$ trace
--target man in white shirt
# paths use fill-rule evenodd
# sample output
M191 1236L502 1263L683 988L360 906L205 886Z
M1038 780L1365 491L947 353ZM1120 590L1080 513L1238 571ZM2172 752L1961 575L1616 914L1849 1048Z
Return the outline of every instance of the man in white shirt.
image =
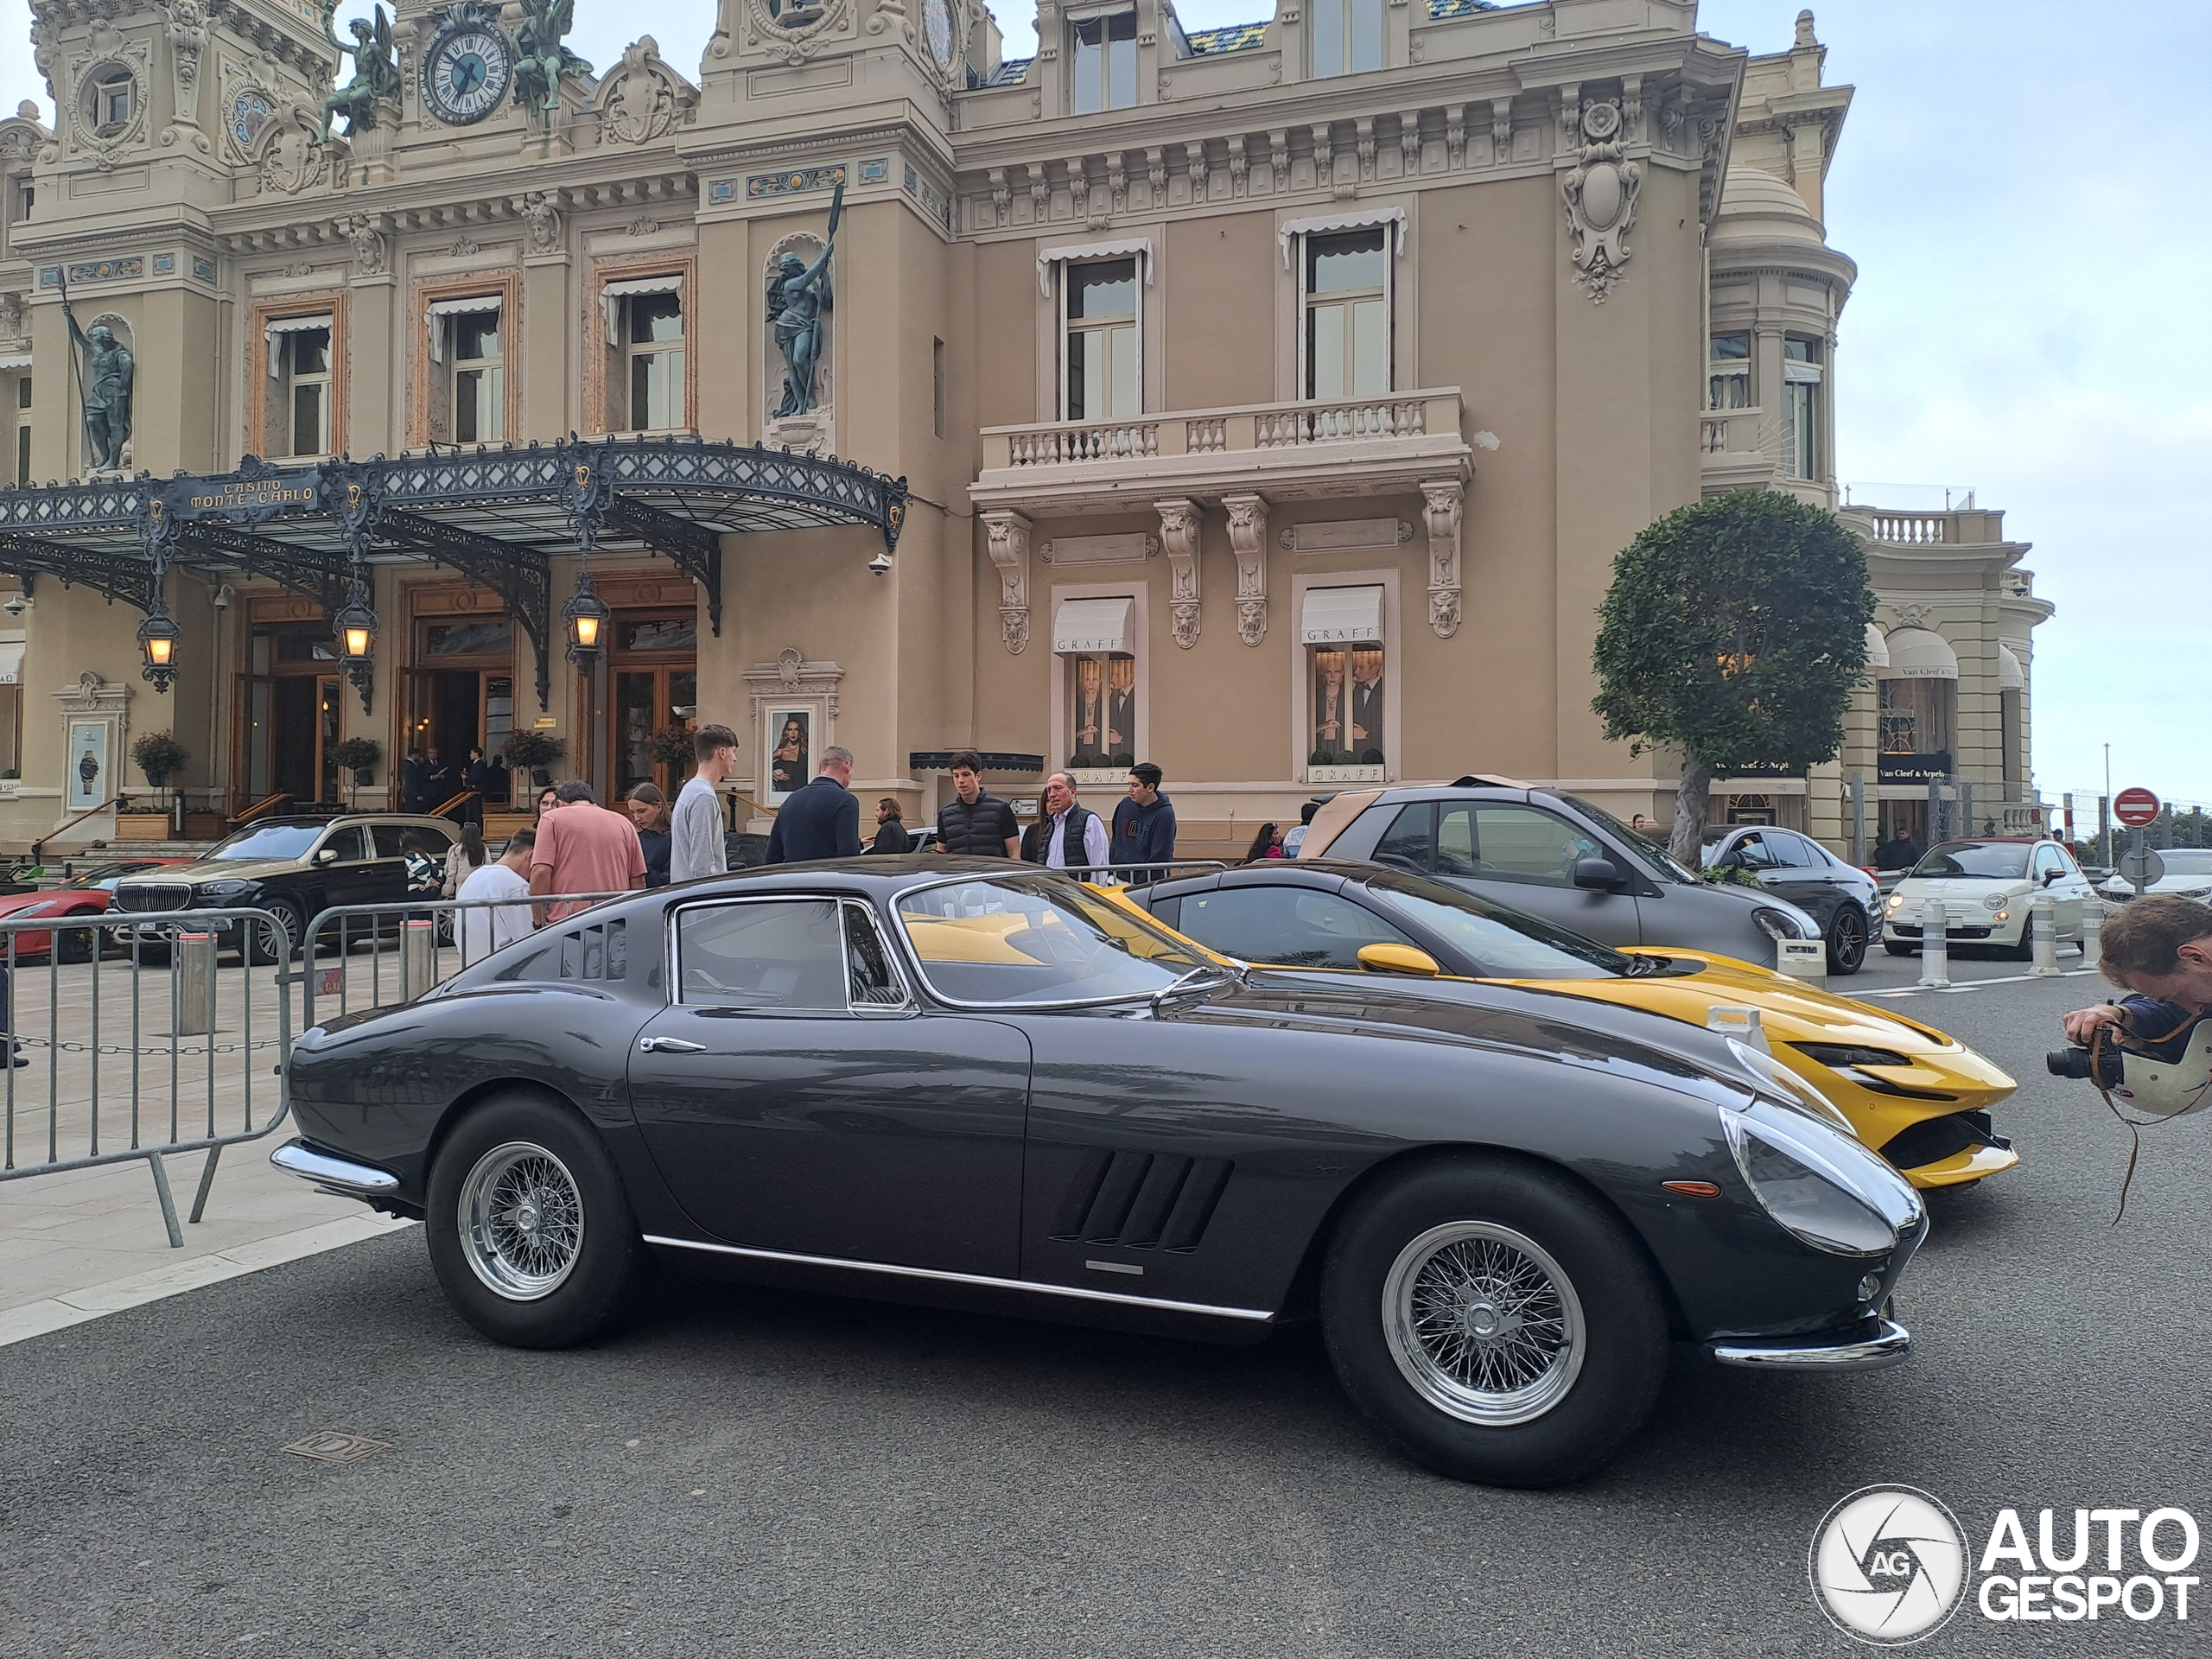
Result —
M508 841L502 857L476 868L461 882L456 897L471 904L530 898L529 871L537 839L535 830L519 829ZM460 910L460 934L463 965L473 963L532 931L531 906L527 902Z
M1103 821L1076 803L1076 786L1067 772L1056 772L1046 780L1041 815L1022 836L1021 858L1052 869L1080 869L1095 872L1085 879L1103 879L1109 861L1109 836Z
M717 790L735 765L737 737L728 726L711 724L700 728L695 734L696 771L679 792L671 814L671 883L725 874L727 870L724 820Z

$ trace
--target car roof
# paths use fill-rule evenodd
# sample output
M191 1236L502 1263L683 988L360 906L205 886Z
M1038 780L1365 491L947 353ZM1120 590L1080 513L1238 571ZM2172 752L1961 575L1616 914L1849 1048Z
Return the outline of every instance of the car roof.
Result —
M329 816L291 815L260 818L238 827L241 831L272 827L318 829L359 823L397 823L430 827L443 827L450 832L459 829L451 820L428 814L383 813L346 813Z

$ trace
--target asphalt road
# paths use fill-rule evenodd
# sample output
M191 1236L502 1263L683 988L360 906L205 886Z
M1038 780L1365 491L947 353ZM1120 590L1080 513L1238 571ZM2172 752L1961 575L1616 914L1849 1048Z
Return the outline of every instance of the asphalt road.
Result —
M1958 1512L1976 1548L1998 1507L2183 1506L2212 1526L2212 1333L2202 1313L2212 1236L2212 1117L2149 1132L2126 1222L2110 1225L2130 1141L2088 1089L2042 1075L2056 1014L2095 984L2078 977L1891 1002L1958 1033L2023 1078L2002 1122L2027 1154L2022 1170L1935 1204L1936 1229L1900 1297L1920 1346L1904 1369L1853 1378L1764 1377L1678 1362L1653 1423L1616 1464L1574 1489L1533 1494L1480 1489L1433 1478L1392 1453L1338 1392L1317 1340L1294 1333L1241 1351L729 1288L683 1287L607 1346L543 1356L493 1349L446 1312L415 1233L366 1243L0 1351L0 1654L1116 1656L1798 1655L1859 1651L1824 1623L1806 1586L1810 1532L1837 1498L1874 1481L1924 1486ZM1918 1653L2207 1653L2211 1599L2190 1623L2000 1625L1962 1615ZM391 1446L353 1465L308 1463L281 1448L320 1429L353 1430Z

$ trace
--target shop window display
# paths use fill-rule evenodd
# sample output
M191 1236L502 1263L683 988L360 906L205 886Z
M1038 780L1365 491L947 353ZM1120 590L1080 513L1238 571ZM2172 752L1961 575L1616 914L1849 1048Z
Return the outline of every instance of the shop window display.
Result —
M1311 652L1312 741L1309 764L1315 766L1384 765L1388 743L1384 728L1384 651L1379 645L1349 647L1321 647Z
M1078 770L1130 766L1135 762L1136 718L1135 664L1133 654L1114 652L1068 655L1070 728L1067 765Z

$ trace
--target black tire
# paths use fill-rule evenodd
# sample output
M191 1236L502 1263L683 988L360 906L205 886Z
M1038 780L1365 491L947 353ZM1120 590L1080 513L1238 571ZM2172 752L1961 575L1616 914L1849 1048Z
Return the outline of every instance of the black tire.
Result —
M575 1110L532 1094L496 1096L471 1111L448 1138L430 1173L426 1224L429 1252L441 1285L457 1312L486 1338L508 1345L543 1350L575 1344L605 1332L626 1313L643 1277L644 1249L619 1175L595 1134ZM559 1269L550 1284L526 1271L533 1264ZM520 1199L502 1211L502 1200Z
M1869 924L1866 912L1855 904L1847 903L1840 906L1830 920L1827 932L1827 957L1828 970L1832 975L1847 976L1857 973L1864 964L1868 943Z
M1999 948L1998 954L2005 959L2022 962L2032 961L2034 954L2031 916L2023 925L2018 941L2012 945Z
M52 954L56 963L65 964L81 964L92 962L96 949L97 930L86 928L56 929L53 935Z
M1429 1165L1365 1194L1336 1227L1324 1268L1321 1299L1323 1331L1339 1382L1362 1410L1420 1464L1449 1477L1504 1486L1541 1487L1573 1480L1603 1465L1645 1421L1666 1374L1668 1323L1663 1294L1647 1258L1618 1217L1563 1175L1530 1164L1474 1159ZM1457 1388L1434 1344L1459 1342L1460 1355L1547 1357L1544 1370L1518 1391ZM1466 1319L1488 1318L1499 1335L1490 1344L1466 1341L1475 1326L1427 1325L1429 1340L1399 1315L1423 1298L1468 1296ZM1489 1301L1484 1287L1503 1285L1500 1274L1520 1277L1522 1294L1502 1312ZM1504 1345L1516 1331L1541 1332L1516 1356ZM1482 1236L1453 1237L1454 1230L1478 1228Z
M282 899L269 901L264 907L278 919L286 936L282 942L273 938L267 925L251 921L241 922L247 936L242 955L247 963L255 966L269 966L289 961L297 955L307 923L296 903Z
M1888 954L1893 957L1909 957L1916 954L1918 948L1916 944L1898 943L1892 941L1885 941L1885 949Z

